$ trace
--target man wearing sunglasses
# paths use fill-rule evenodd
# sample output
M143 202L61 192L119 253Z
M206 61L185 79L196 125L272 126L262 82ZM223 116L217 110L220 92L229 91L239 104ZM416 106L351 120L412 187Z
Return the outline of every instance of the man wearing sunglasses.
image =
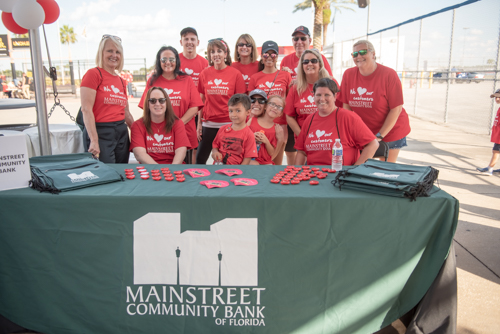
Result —
M300 58L305 50L310 49L311 40L310 33L307 27L303 26L298 26L292 34L292 41L295 51L295 53L290 54L284 57L281 62L280 69L285 70L291 73L292 80L296 80L297 76L297 68ZM332 76L331 68L326 58L322 55L324 66L327 71Z

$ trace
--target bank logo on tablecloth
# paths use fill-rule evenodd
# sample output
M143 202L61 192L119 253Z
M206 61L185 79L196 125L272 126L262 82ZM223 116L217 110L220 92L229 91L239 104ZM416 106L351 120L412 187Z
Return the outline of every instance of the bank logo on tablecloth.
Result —
M211 225L209 231L185 231L181 233L181 218L179 213L149 213L134 222L134 285L155 284L203 286L258 286L258 256L257 219L228 218Z

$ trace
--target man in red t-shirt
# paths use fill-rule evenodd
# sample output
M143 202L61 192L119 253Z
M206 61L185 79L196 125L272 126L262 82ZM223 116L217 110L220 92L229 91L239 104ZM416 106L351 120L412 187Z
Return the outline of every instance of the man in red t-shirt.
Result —
M193 27L187 27L182 30L180 34L181 38L180 43L184 50L179 55L181 61L181 65L180 69L184 72L191 76L196 87L198 87L199 77L202 70L208 67L208 61L203 57L197 54L196 49L199 43L197 32Z
M284 57L281 62L280 69L290 71L292 78L292 80L296 80L297 76L297 69L298 63L302 54L305 50L310 48L311 40L310 33L307 27L303 26L298 26L294 31L292 35L292 43L295 49L295 53L290 54ZM322 55L323 60L325 69L327 70L329 74L333 77L330 65L326 58Z

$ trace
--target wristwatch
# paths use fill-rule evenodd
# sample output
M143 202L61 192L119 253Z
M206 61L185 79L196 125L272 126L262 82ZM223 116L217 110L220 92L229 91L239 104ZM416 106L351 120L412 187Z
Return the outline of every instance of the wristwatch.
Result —
M383 140L384 137L379 133L381 132L379 132L376 134L376 138Z

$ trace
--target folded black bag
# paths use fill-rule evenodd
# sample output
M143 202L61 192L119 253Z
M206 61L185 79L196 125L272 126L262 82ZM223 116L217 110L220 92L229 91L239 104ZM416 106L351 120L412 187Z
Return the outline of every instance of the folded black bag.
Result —
M67 154L47 156L43 156L30 158L30 166L32 179L29 183L30 187L41 192L45 192L58 193L63 191L67 191L119 181L125 180L116 170L93 158L91 153L80 153L78 154Z
M408 198L413 201L418 197L426 196L430 196L433 185L437 178L439 171L429 166L417 166L385 162L371 159L364 164L345 170L339 172L332 184L342 190L342 188L369 192L383 195Z

